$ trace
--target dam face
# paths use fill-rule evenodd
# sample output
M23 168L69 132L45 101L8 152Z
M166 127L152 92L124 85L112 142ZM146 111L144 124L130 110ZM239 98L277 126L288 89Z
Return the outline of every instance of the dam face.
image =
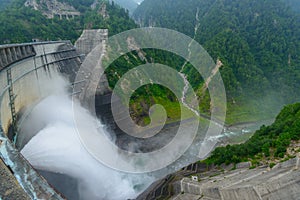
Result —
M11 45L4 45L0 46L0 118L1 122L0 141L0 170L5 172L0 175L1 182L8 187L0 187L0 193L5 195L4 198L23 196L22 199L30 198L33 199L62 199L62 197L36 172L15 147L16 140L18 136L17 122L20 114L28 107L33 106L44 98L50 95L53 90L53 80L57 77L63 75L68 78L70 82L74 81L75 75L81 64L81 56L69 41L58 41L54 42L49 42L31 43ZM8 194L5 188L12 188Z
M50 82L53 75L60 73L72 74L69 72L76 72L80 64L80 58L74 47L68 42L51 42L47 43L36 43L13 46L0 46L1 52L9 52L7 55L2 53L0 59L2 62L0 66L1 71L0 75L1 105L1 123L4 133L10 137L8 138L13 139L14 134L9 132L9 125L16 123L17 115L24 107L28 106L49 95L47 91L43 90L42 85L47 78ZM19 51L16 49L22 49L25 48L25 51Z

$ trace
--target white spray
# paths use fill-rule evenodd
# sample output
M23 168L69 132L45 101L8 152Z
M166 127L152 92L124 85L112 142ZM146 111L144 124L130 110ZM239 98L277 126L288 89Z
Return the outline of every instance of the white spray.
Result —
M39 103L31 112L29 119L35 119L38 121L27 120L22 128L29 132L32 130L37 130L37 127L43 127L24 147L21 152L30 163L37 169L68 175L78 180L79 184L79 191L80 199L99 200L122 200L135 197L148 186L154 179L144 174L128 174L116 171L105 166L94 159L86 150L81 143L76 132L72 106L72 101L67 94L58 94L50 96ZM96 119L89 114L89 112L78 105L74 105L80 110L81 118L91 129L97 130L105 132L105 128L98 121L95 128Z

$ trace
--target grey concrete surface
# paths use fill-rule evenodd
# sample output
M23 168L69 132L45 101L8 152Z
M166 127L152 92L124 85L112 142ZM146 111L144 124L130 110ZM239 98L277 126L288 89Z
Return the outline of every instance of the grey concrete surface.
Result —
M222 174L212 177L204 177L198 183L190 179L192 178L185 178L175 184L180 185L181 191L184 195L190 194L195 195L201 195L202 198L226 200L266 200L299 199L300 195L300 184L299 155L297 157L288 161L278 164L272 169L268 168L246 169L239 169L228 173Z

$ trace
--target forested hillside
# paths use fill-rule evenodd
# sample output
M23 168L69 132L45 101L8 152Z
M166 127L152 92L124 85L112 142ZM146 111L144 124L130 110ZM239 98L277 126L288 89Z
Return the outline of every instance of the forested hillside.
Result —
M78 10L80 11L84 11L87 7L91 6L95 1L96 0L58 0L61 2L65 2L73 6ZM112 4L116 4L120 6L125 9L130 10L128 11L132 13L137 7L139 5L133 0L106 0Z
M197 40L209 53L215 60L218 58L222 61L224 65L221 71L227 92L228 100L228 122L236 121L255 120L255 118L268 117L264 114L274 115L279 110L282 105L299 100L300 74L300 18L293 9L286 1L278 0L189 0L185 1L177 0L145 0L137 9L134 14L136 21L143 26L156 26L174 29L184 33ZM195 35L195 25L200 25L197 31ZM290 3L297 4L297 2L291 0Z
M132 14L138 6L138 4L133 0L110 0L110 2L114 2L124 8L128 10L130 10L128 11Z
M3 10L4 9L10 4L11 0L0 0L0 10Z
M299 152L300 148L296 149L290 144L294 142L297 143L300 139L300 104L298 103L293 105L289 105L284 108L276 118L275 122L269 126L262 126L247 142L243 144L216 148L212 153L212 155L205 161L209 164L215 164L220 165L224 163L226 164L233 163L238 163L244 161L251 161L253 166L259 165L265 162L269 163L272 167L274 160L285 160L295 156L295 153ZM288 147L290 147L290 152L287 151Z
M224 65L220 70L226 87L228 104L227 122L231 124L237 122L252 121L274 117L284 104L299 101L300 97L298 90L300 86L300 17L295 11L299 4L297 0L290 0L286 1L280 0L215 0L145 0L137 9L134 14L137 23L143 26L159 26L173 29L184 33L197 40L216 61L218 57ZM29 42L33 39L46 40L70 40L74 42L80 35L84 28L108 28L111 35L137 27L133 20L129 16L129 12L115 3L111 3L107 0L101 0L97 3L93 0L57 0L73 6L82 15L68 19L60 19L56 16L52 19L45 17L40 10L36 10L24 6L25 0L12 0L12 5L0 12L0 44L9 43ZM178 100L165 88L155 85L141 88L133 95L131 108L134 112L136 120L147 121L148 110L153 103L162 103L169 108L168 119L174 120L180 116ZM147 61L138 59L137 52L133 53L117 60L107 72L112 88L119 77L129 69L139 64L143 64ZM183 71L199 96L201 103L200 108L202 113L210 114L209 94L201 94L203 80L188 63ZM184 63L182 59L170 53L149 49L143 51L148 62L157 62L171 66L179 70ZM43 2L47 0L39 0Z
M53 19L49 19L43 15L40 11L33 10L32 8L24 6L25 0L14 0L11 6L0 12L0 44L9 43L31 42L32 39L47 40L70 40L74 42L80 35L84 28L109 28L109 34L111 35L136 27L135 23L130 19L127 11L117 5L110 4L106 1L98 1L100 2L94 10L90 6L95 1L76 1L60 0L64 2L68 2L77 9L82 11L81 17L70 18L69 20L65 19L59 19L59 17L54 17ZM104 17L98 12L104 4L108 17Z
M300 13L300 1L298 0L286 0L286 2L287 2L290 7L291 5L292 10L294 10L296 12Z

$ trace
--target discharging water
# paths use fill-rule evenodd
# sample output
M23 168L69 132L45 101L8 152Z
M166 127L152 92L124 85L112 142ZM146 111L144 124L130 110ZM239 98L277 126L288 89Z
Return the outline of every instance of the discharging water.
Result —
M135 197L155 180L151 177L144 174L129 174L116 171L103 165L92 157L86 150L80 141L77 135L73 118L72 103L68 96L51 96L41 102L32 112L28 117L31 122L31 126L26 126L26 129L34 130L36 125L39 127L44 126L24 147L21 152L30 163L37 169L58 174L64 174L77 180L78 186L79 199L116 200L121 200ZM81 110L81 120L85 120L91 129L96 128L101 131L105 131L104 126L98 121L98 127L94 127L94 123L95 119L83 108L77 108ZM38 120L33 124L31 119Z

